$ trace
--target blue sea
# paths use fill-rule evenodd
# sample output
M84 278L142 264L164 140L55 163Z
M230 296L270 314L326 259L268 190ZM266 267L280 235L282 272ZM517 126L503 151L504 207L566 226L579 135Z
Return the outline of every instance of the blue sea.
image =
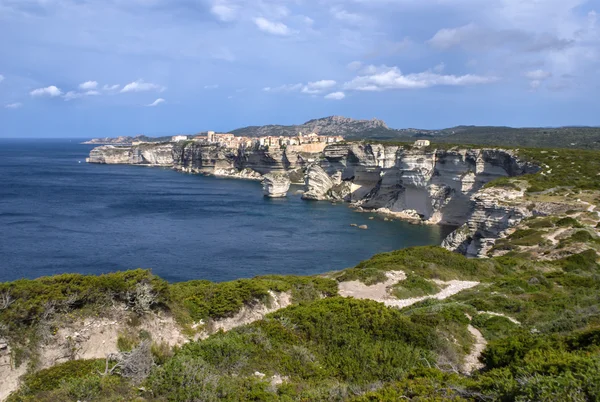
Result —
M378 217L368 220L373 215L355 212L346 205L303 201L293 188L288 198L271 200L263 197L260 183L183 174L169 169L143 167L87 164L85 160L92 146L78 144L80 140L0 140L0 282L65 273L97 274L137 268L150 268L156 274L171 282L201 279L223 281L269 274L287 274L310 275L351 267L375 254L412 246L439 244L449 229L385 221ZM352 223L369 225L369 231L350 227Z

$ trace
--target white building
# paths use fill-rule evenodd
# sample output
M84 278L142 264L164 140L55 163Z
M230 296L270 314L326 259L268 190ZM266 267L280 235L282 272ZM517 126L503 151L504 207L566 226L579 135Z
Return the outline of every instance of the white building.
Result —
M175 142L184 141L188 140L188 136L184 135L177 135L172 137L172 142Z
M429 147L431 144L429 140L417 140L414 144L415 147Z

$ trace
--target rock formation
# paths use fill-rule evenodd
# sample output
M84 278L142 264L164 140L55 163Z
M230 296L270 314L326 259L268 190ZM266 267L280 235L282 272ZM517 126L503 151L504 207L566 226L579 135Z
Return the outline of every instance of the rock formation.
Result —
M270 198L277 198L286 197L290 187L291 182L289 178L284 174L265 174L262 183L264 196Z
M264 194L269 197L285 196L291 182L298 182L303 175L305 188L302 198L307 200L344 201L367 210L418 223L451 225L461 227L444 241L444 247L469 255L478 255L508 228L534 213L522 204L522 192L483 188L485 184L497 178L538 172L538 167L518 159L512 151L497 149L472 149L462 148L440 149L361 143L335 144L327 146L322 153L308 153L282 149L271 149L260 147L233 149L222 146L197 142L145 144L127 147L101 146L91 151L88 161L92 163L127 164L166 166L188 173L201 173L263 181Z

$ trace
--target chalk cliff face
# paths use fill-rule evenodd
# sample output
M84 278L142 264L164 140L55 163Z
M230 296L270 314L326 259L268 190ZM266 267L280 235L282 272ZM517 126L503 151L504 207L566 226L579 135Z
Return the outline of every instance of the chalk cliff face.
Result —
M278 174L270 173L265 175L262 182L263 188L263 193L265 197L272 198L277 198L286 197L291 184L290 179L284 174Z
M232 149L212 144L187 142L183 143L145 144L129 147L102 146L91 151L88 161L94 163L116 163L167 166L189 173L203 173L249 179L262 180L266 196L283 196L289 187L289 182L297 182L303 179L305 186L304 199L350 202L367 210L374 210L401 218L431 224L444 224L461 227L443 242L445 247L470 255L479 255L484 248L504 231L532 214L523 204L522 193L495 189L483 189L485 184L497 178L537 172L538 168L520 160L510 151L498 149L436 149L357 143L329 145L320 153L302 153L291 150L258 148L248 149Z
M395 146L351 144L347 145L334 145L326 148L320 165L330 178L338 177L351 183L350 200L366 209L384 209L397 213L416 212L426 223L457 225L463 224L473 209L471 197L479 191L485 183L500 177L514 176L535 172L537 168L521 161L508 151L493 149L455 149L447 150L411 149ZM312 186L312 181L317 181L316 187L323 190L325 181L320 174L307 174L307 188ZM321 193L320 199L329 198Z

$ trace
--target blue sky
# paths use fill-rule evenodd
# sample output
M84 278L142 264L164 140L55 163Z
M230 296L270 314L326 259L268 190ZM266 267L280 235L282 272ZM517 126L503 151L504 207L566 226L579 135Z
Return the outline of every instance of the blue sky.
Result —
M462 124L527 126L600 125L600 0L0 0L0 137L87 137L143 134L164 135L212 130L225 131L248 125L300 123L310 119L332 115L383 119L392 127L442 128Z

